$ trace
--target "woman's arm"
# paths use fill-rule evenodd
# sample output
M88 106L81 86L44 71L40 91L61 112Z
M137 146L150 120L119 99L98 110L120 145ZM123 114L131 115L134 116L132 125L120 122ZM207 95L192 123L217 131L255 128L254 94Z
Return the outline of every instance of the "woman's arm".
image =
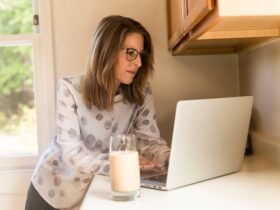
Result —
M66 162L70 167L74 167L81 171L85 173L96 173L107 174L109 171L108 154L103 153L99 152L90 151L85 147L81 134L80 130L80 126L77 113L77 105L69 87L68 86L69 84L62 79L58 81L57 98L57 135L56 142L62 151L64 162Z
M133 131L138 141L138 148L140 155L153 162L158 164L165 165L169 158L170 149L167 145L165 140L160 137L160 133L157 124L153 98L151 88L148 82L145 91L145 101L143 105L139 109L134 123L134 127Z

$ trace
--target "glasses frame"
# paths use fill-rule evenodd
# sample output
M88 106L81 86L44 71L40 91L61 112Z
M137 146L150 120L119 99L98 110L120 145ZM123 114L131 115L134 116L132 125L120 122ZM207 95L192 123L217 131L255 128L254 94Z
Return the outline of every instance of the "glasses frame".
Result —
M144 50L140 52L133 48L123 48L121 49L125 50L126 57L127 61L132 62L130 61L134 61L139 55L141 59L142 60L145 55L145 51ZM133 58L129 57L129 51L131 51L135 52L135 56Z

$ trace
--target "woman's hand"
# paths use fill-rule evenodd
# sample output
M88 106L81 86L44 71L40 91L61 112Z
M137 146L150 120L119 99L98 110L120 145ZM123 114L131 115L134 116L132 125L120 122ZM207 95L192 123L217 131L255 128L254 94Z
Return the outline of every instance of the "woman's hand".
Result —
M160 164L153 163L152 161L148 160L142 156L139 156L139 160L140 168L141 172L154 171L163 171L164 169L164 167Z

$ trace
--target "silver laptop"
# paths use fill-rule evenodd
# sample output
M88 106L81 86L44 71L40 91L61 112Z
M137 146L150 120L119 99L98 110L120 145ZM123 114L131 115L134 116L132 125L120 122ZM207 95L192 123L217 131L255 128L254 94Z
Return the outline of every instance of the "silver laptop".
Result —
M146 187L164 190L169 190L199 182L224 175L239 171L242 165L245 149L252 109L253 99L252 95L243 97L237 97L179 101L177 104L171 146L171 150L169 164L166 175L147 176L141 177L141 186Z

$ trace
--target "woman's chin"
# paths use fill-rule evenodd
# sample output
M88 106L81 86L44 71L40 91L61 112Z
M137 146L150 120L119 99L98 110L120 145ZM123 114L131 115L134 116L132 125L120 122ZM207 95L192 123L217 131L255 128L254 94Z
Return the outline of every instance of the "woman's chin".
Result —
M122 82L122 84L129 85L133 82L133 79L129 80L127 80Z

